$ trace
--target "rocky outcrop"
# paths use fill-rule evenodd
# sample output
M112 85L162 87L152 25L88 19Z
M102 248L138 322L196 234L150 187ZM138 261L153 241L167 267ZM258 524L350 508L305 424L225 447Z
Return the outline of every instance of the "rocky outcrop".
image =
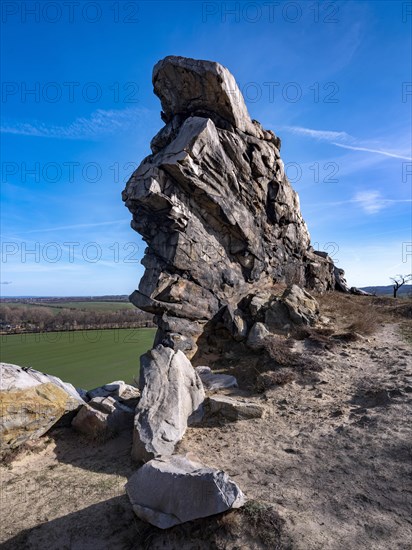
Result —
M136 471L126 484L126 490L135 513L138 517L162 529L168 528L192 520L206 517L227 511L232 508L239 508L244 504L245 498L238 486L231 480L225 472L206 466L196 457L189 454L185 456L176 455L166 458L153 459Z
M0 453L16 448L29 440L37 439L44 434L67 413L78 409L85 403L71 384L66 383L54 376L45 374L30 368L23 368L14 364L0 363Z
M170 348L159 345L141 357L140 386L142 392L140 400L136 408L135 415L132 457L138 461L147 461L154 457L171 455L174 451L175 446L182 438L186 430L189 418L203 403L205 395L202 383L198 375L187 358L180 350L176 351Z
M153 70L154 90L161 100L165 125L151 142L152 154L145 159L131 177L123 194L124 201L133 215L132 227L142 235L148 246L142 262L146 269L138 288L130 298L137 307L154 314L158 330L156 343L182 350L190 359L195 354L199 337L217 322L221 322L236 340L245 340L250 329L242 314L242 299L258 291L269 290L277 282L293 283L320 291L335 288L332 260L314 254L307 228L300 211L299 201L286 176L280 154L280 139L271 131L265 131L258 122L251 120L241 94L233 77L228 70L217 63L170 56L159 62Z

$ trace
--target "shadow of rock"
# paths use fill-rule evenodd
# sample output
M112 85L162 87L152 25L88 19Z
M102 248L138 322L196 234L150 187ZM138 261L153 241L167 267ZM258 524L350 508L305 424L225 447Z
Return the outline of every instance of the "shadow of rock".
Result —
M131 548L131 538L136 533L135 517L125 494L87 507L83 509L23 531L1 545L2 550L62 550L97 550Z
M87 507L83 509L23 531L1 545L2 550L79 550L194 550L234 550L239 548L239 541L246 542L248 548L262 549L272 547L281 550L291 550L290 541L283 528L284 523L275 511L268 507L263 508L265 515L263 525L256 525L257 517L253 505L239 510L233 510L218 515L189 522L164 530L152 526L138 519L133 512L125 494ZM270 541L273 546L264 543Z
M69 428L57 428L50 431L48 435L53 441L55 445L53 451L59 463L69 464L82 469L100 473L111 474L128 477L132 474L136 467L131 458L132 435L132 431L124 431L109 439L102 441L94 441L68 427Z

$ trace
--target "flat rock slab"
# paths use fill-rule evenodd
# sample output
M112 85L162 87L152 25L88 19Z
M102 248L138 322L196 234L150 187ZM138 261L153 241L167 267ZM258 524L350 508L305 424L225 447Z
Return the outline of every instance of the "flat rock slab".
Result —
M140 396L140 392L138 388L134 386L127 384L124 381L120 380L119 381L115 381L105 385L88 391L87 394L88 398L91 399L98 397L112 397L117 400L122 401L126 401L134 399L138 399Z
M203 385L198 375L187 358L182 351L172 349L159 345L141 357L141 371L140 369L142 395L135 412L134 432L132 454L133 459L140 461L146 461L159 456L167 456L172 454L177 443L182 439L188 424L188 419L203 403L205 396Z
M254 128L241 93L233 76L227 69L218 63L210 61L203 61L175 56L169 56L155 64L153 72L153 80L154 90L161 100L164 118L166 122L171 121L175 115L184 115L196 111L218 114L222 119L226 120L235 127L254 133Z
M261 418L264 412L264 407L252 401L237 399L227 396L216 395L208 398L205 404L205 419L215 417L226 420L231 421L243 420L257 418Z
M195 370L198 374L202 382L205 389L209 391L217 391L221 389L226 389L235 387L239 387L236 379L233 375L217 374L213 373L210 367L204 366L200 366L195 368Z
M189 521L224 512L232 508L239 508L244 504L245 498L242 492L235 482L230 480L227 473L207 466L201 463L199 459L190 453L185 456L176 455L166 458L153 459L135 472L126 485L126 490L134 511L138 517L162 529L168 528Z

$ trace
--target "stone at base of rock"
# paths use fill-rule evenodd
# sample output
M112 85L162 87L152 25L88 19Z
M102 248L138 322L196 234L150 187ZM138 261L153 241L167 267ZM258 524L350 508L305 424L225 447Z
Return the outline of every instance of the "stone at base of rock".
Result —
M225 472L204 465L194 456L189 454L185 456L175 455L170 457L154 459L142 466L129 480L126 485L126 490L135 513L138 517L162 529L166 529L185 522L224 512L231 508L239 508L245 503L245 497L237 484L231 480Z

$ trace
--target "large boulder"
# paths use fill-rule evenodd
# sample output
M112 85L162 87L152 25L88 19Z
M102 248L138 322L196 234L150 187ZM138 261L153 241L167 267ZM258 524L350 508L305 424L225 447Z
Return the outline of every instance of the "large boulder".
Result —
M245 503L245 497L237 484L231 480L225 472L204 465L196 457L188 455L184 456L176 455L170 457L151 460L134 473L126 485L126 490L135 513L138 517L162 529L168 528L192 520L224 512L232 508L239 508Z
M45 374L30 368L23 368L14 364L0 363L0 448L2 453L18 447L29 440L37 439L45 433L67 413L78 410L85 403L72 385L54 376Z
M280 140L273 132L264 130L258 122L251 120L235 80L228 70L217 63L170 56L157 63L153 72L154 90L162 102L162 116L166 125L151 141L152 154L145 158L129 180L122 197L133 216L132 227L142 235L148 246L142 262L146 269L138 288L131 296L132 304L154 315L159 330L155 342L184 352L190 360L195 354L202 336L218 322L222 322L231 336L238 341L246 338L249 327L242 311L242 301L251 294L270 289L275 282L289 284L292 280L304 287L322 291L335 288L333 263L329 257L316 256L310 244L310 236L301 214L298 197L288 181L280 155Z
M153 71L153 82L155 94L160 98L162 105L162 118L164 122L169 123L176 117L186 118L195 112L199 114L204 113L205 117L219 117L219 123L256 135L257 131L251 120L242 95L232 74L224 67L218 63L175 56L169 56L155 64Z
M171 455L177 443L182 439L187 427L189 417L198 410L205 398L205 393L201 380L189 361L182 351L172 349L159 345L141 357L140 383L141 397L135 411L134 434L133 441L132 456L135 460L144 461L163 455Z

